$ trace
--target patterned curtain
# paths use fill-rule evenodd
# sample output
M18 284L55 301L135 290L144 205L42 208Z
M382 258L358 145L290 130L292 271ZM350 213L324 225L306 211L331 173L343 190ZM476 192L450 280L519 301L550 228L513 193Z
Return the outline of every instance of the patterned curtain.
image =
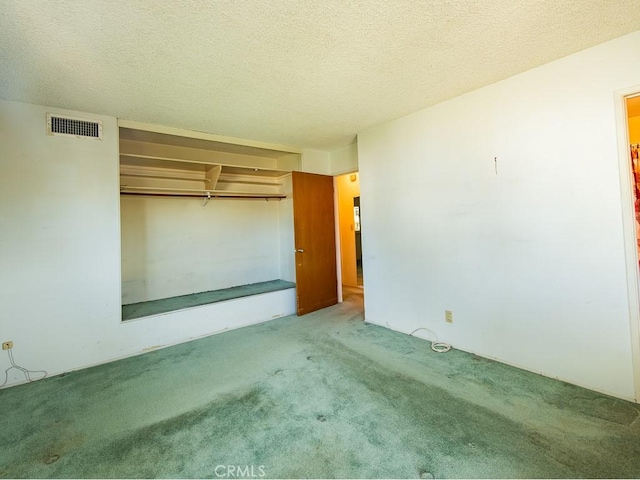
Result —
M639 267L640 265L640 165L639 156L640 144L631 144L630 147L631 163L633 172L634 184L635 207L636 229L636 234L638 249Z

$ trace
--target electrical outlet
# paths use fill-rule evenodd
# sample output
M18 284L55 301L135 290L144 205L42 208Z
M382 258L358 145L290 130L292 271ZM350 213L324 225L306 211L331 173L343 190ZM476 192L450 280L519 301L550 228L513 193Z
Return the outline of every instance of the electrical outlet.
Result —
M2 350L8 350L13 348L13 341L7 341L2 343Z
M453 323L453 316L452 311L448 310L445 310L445 321L448 323Z

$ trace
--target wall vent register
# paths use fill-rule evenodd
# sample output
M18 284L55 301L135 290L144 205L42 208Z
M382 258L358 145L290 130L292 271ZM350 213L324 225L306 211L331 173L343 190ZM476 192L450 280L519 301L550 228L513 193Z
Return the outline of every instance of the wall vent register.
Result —
M58 115L47 114L47 133L50 135L61 135L88 138L102 139L102 123L99 121L92 121Z

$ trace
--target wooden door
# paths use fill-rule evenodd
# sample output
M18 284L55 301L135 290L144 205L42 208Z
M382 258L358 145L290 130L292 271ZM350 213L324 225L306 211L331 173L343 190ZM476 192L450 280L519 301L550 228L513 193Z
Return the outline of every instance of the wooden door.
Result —
M303 315L338 303L337 286L336 249L334 210L333 178L329 176L297 172L292 172L296 268L297 314Z

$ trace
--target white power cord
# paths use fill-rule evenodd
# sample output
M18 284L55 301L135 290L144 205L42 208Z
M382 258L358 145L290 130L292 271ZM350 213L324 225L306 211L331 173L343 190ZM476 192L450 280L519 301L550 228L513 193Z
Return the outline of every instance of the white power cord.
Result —
M40 380L46 377L49 374L45 371L32 371L20 366L15 363L12 352L12 348L7 350L11 365L11 366L5 370L5 378L4 383L0 384L0 388L4 387L8 381L9 370L16 369L20 371L24 374L26 379L30 382L32 382L35 380ZM42 374L41 378L32 379L30 375L35 373L38 374Z
M408 335L413 336L417 331L424 330L432 334L435 340L426 339L431 341L431 349L438 353L443 353L447 352L451 349L451 345L443 342L439 342L436 334L432 331L426 328L422 327L416 329ZM417 337L420 338L422 337Z

